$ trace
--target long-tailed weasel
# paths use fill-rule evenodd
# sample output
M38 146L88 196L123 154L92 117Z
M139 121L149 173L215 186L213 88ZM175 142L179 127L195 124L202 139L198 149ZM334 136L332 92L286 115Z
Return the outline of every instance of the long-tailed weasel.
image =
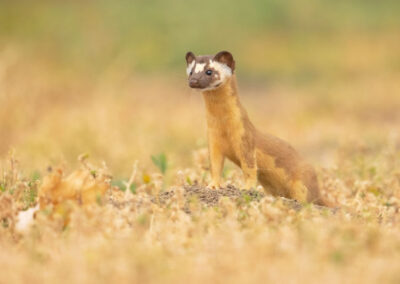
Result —
M208 139L212 181L209 187L214 188L220 188L220 179L225 157L232 161L242 169L246 182L246 188L255 188L258 180L264 188L274 195L295 199L301 202L312 202L322 205L327 205L321 198L317 179L314 169L302 159L296 151L287 142L268 134L263 134L255 128L249 119L247 112L240 103L235 74L235 62L230 52L223 51L214 55L196 56L191 52L186 53L187 71L189 86L201 90L205 101L208 131Z

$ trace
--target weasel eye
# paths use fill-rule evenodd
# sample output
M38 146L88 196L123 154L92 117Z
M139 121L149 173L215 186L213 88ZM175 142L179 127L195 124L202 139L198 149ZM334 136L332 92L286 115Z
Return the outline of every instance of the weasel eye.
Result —
M206 73L208 75L212 75L212 70L207 70Z
M191 71L190 74L191 76L193 73L193 71Z

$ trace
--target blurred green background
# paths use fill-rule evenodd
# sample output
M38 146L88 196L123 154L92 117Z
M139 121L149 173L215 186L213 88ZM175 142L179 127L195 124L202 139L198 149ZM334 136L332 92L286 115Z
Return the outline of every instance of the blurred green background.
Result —
M187 87L184 55L190 50L197 54L211 54L223 50L230 50L235 57L242 101L255 125L260 129L287 140L316 165L330 166L335 164L335 156L341 145L355 145L359 143L386 145L388 136L396 135L400 119L400 1L346 0L309 0L189 1L135 0L64 1L0 0L0 158L6 158L10 149L14 149L28 170L43 170L49 165L72 164L79 154L88 152L95 161L105 160L116 174L128 176L134 160L138 159L143 166L152 166L150 155L165 153L173 167L193 166L192 152L208 146L202 97Z
M358 45L373 44L378 48L381 41L388 43L400 35L400 1L349 0L299 0L283 1L279 0L219 1L156 0L62 1L34 1L28 0L10 1L2 0L0 4L0 46L13 43L36 58L41 57L60 68L78 69L94 74L110 66L120 66L136 72L146 73L162 73L166 71L181 72L184 53L190 49L198 54L210 54L226 48L235 55L243 76L255 77L306 80L318 76L345 75L353 71L340 58L348 55L348 49ZM397 40L392 49L384 53L383 68L400 69L400 58ZM374 50L372 46L366 53Z

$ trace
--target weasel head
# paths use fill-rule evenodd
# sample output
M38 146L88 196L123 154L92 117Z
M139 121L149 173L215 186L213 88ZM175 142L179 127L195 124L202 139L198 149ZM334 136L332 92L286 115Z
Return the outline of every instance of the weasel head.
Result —
M186 55L188 82L190 87L193 88L199 89L203 91L212 90L224 85L227 81L233 74L235 67L235 62L231 53L227 51L221 51L215 55L195 56L192 52L188 52Z

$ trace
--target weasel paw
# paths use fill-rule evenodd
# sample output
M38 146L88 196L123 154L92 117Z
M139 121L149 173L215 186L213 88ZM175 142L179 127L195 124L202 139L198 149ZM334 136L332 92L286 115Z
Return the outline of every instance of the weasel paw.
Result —
M219 189L221 188L221 184L216 182L212 182L205 188L210 189Z

